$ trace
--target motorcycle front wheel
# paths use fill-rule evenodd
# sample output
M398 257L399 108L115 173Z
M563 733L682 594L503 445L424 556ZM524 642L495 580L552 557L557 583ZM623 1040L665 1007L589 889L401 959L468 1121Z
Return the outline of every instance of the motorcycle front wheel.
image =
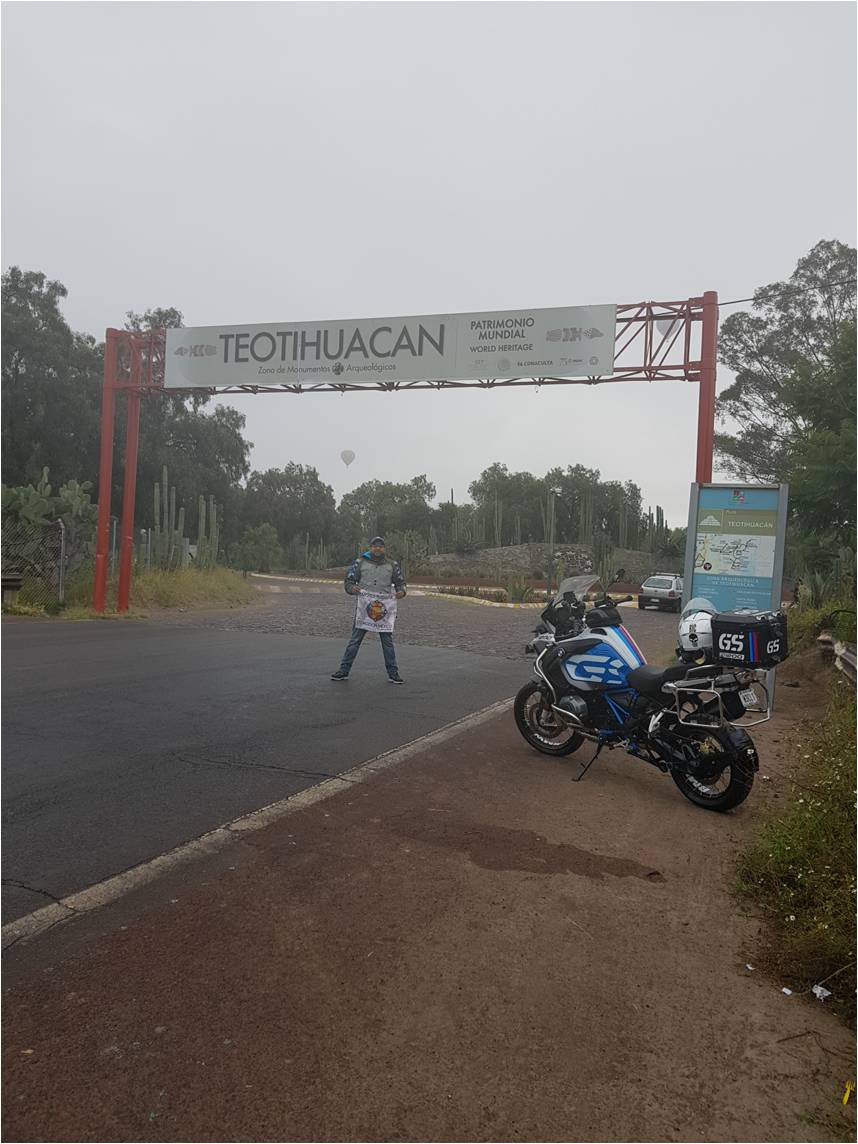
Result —
M710 810L724 812L741 804L751 792L757 765L757 756L752 740L742 728L722 727L710 729L683 728L676 759L670 773L682 794L694 804Z
M585 739L568 725L564 724L551 708L550 703L538 681L532 680L519 691L514 700L514 715L518 729L527 742L539 752L554 756L563 756L573 753Z

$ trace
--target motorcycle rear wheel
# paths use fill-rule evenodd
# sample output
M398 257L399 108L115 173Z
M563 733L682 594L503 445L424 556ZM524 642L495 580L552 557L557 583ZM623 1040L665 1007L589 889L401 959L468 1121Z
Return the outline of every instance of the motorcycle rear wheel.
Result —
M724 812L734 808L746 800L752 789L757 762L757 756L752 740L742 728L721 727L697 731L687 730L684 737L691 743L705 745L712 758L708 767L704 764L697 773L674 766L670 771L672 778L683 795L694 804L711 811Z
M553 756L566 756L577 750L585 739L570 727L564 726L557 715L550 710L542 701L542 687L536 680L532 680L519 691L514 700L514 714L517 727L524 738L533 748L542 753Z

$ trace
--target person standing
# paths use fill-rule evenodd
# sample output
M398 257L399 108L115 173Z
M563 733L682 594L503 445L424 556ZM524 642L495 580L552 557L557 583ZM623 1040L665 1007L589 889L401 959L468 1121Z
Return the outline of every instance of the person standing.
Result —
M346 573L344 585L346 594L357 595L362 589L382 597L394 595L397 601L406 596L406 587L400 564L387 558L384 537L377 536L372 538L368 550L364 551L352 564ZM333 681L343 681L347 679L366 633L366 629L355 626L350 640L346 648L339 669L330 676ZM386 669L390 683L399 684L405 683L398 671L392 631L379 631Z

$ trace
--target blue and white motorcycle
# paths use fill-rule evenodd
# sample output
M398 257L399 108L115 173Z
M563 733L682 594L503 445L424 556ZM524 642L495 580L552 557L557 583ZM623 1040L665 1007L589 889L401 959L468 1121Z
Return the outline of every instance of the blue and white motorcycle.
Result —
M626 602L603 595L588 612L575 593L561 590L542 615L544 631L529 646L538 653L534 666L535 678L520 690L514 702L515 721L522 735L535 750L554 756L570 755L587 741L595 747L593 755L581 768L580 779L603 748L620 748L670 774L684 797L706 809L725 811L742 803L749 796L758 766L757 752L744 727L771 717L765 670L742 662L650 666L621 619L616 604ZM786 658L785 638L780 658ZM757 646L748 634L748 646ZM753 623L741 625L752 632Z

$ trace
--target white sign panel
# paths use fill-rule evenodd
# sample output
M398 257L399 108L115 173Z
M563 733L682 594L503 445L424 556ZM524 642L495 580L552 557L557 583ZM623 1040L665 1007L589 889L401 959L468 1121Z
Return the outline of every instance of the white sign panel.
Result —
M365 383L540 376L567 377L609 375L613 372L616 307L611 305L374 319L338 322L288 323L173 329L167 330L165 384L167 388L250 386L298 383Z
M395 625L397 610L397 601L395 595L391 595L382 597L360 590L357 597L354 627L372 632L393 632Z

